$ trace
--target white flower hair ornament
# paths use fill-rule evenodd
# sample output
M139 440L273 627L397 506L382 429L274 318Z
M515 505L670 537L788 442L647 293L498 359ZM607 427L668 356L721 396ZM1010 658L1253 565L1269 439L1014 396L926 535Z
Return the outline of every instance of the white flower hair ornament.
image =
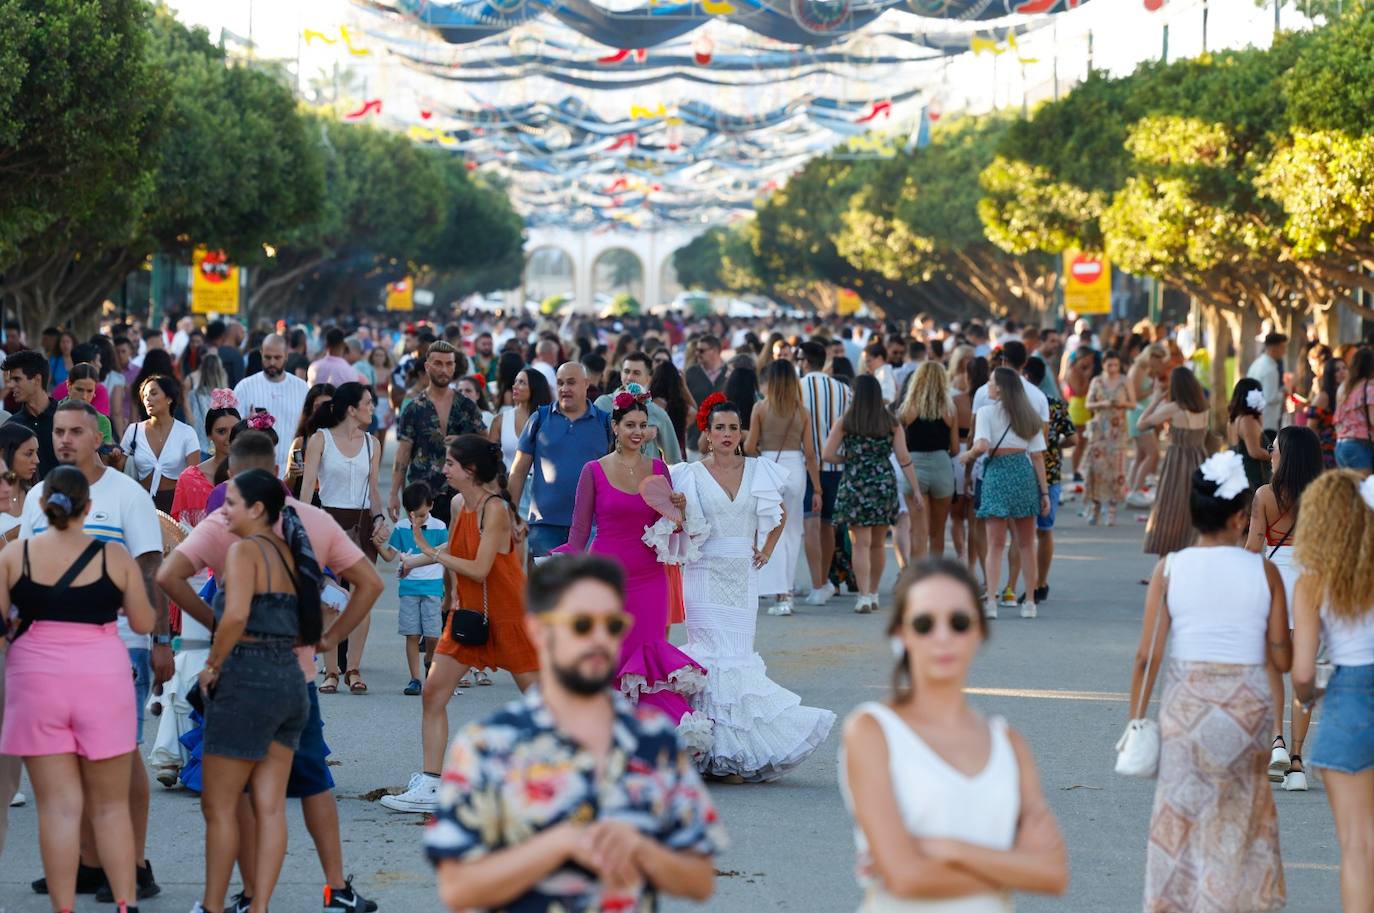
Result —
M1247 393L1245 401L1246 405L1251 409L1258 412L1263 412L1266 404L1263 392L1260 390L1252 390Z
M1249 485L1241 456L1232 450L1225 450L1211 456L1201 464L1200 471L1204 479L1213 483L1217 486L1214 496L1223 500L1232 500L1247 489Z
M1359 488L1360 495L1366 505L1372 510L1374 510L1374 474L1365 478L1362 482Z

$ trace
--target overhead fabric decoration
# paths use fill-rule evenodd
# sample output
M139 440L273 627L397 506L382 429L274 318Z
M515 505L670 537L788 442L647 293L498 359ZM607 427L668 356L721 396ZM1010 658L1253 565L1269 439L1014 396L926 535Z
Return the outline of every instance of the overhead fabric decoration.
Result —
M812 46L826 45L867 26L887 10L905 10L927 17L968 21L986 21L1015 15L1050 14L1081 6L1089 0L789 0L778 8L761 0L692 0L686 3L649 0L643 6L613 10L587 0L458 0L449 4L426 0L395 0L395 10L454 44L474 43L547 15L588 38L614 48L649 48L674 40L713 20L725 20L780 42Z
M1032 64L1055 14L1083 5L1082 0L352 0L358 15L348 29L305 31L311 54L347 58L364 45L375 52L366 65L390 69L365 84L381 88L373 97L343 99L339 117L399 131L413 141L460 157L475 175L490 174L509 194L528 224L602 231L726 223L743 217L815 155L830 152L843 159L888 159L924 146L946 107L963 107L953 58L992 54Z

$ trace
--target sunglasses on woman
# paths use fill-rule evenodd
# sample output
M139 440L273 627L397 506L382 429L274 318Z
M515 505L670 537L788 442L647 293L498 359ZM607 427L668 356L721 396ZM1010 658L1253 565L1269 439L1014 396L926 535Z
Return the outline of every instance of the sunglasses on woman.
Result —
M609 636L620 639L633 623L633 617L625 613L597 614L548 612L541 617L545 622L561 625L569 629L579 638L589 636L597 626L601 625Z
M967 633L973 625L973 619L971 614L965 611L955 611L948 616L947 624L953 633L961 635ZM911 621L912 628L917 635L923 637L928 635L935 629L936 617L928 613L922 613L913 617Z

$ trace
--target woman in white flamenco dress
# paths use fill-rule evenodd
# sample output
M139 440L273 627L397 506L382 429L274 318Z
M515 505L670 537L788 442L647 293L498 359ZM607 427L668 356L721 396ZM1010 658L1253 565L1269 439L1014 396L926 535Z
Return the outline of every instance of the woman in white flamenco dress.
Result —
M768 678L764 662L753 646L758 612L758 574L782 531L784 475L768 462L735 453L742 436L737 413L725 402L704 402L700 422L713 454L701 462L672 466L673 487L687 496L687 525L694 530L708 529L704 540L693 537L701 552L683 571L688 642L682 649L707 671L705 688L693 696L693 708L713 721L711 749L696 758L699 769L708 776L754 783L776 779L808 758L826 739L837 717L830 710L802 706L799 697Z

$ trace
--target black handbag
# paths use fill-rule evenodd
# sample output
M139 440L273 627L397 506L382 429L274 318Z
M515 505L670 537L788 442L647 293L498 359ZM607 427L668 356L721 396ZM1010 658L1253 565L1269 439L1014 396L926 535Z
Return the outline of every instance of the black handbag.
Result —
M455 580L454 591L455 607L450 613L449 621L451 638L457 643L465 646L478 647L486 645L490 636L488 609L488 586L485 578L482 583L482 605L480 613L474 609L466 609L461 606L461 595ZM480 505L477 512L478 517L479 535L482 530L482 521L485 505L495 495L489 495Z

